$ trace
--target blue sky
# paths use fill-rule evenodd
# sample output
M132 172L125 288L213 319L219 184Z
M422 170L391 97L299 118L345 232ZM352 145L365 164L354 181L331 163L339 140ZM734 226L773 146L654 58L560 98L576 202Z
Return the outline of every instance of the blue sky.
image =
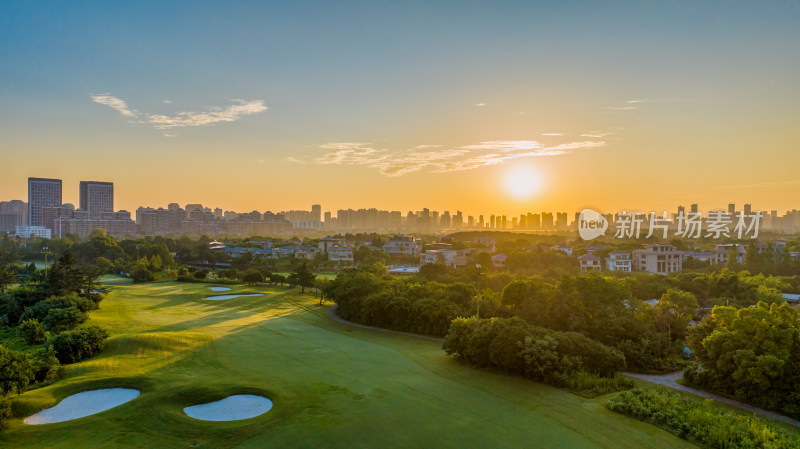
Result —
M235 209L299 208L316 201L335 207L438 208L517 211L522 207L579 207L589 202L606 208L671 206L677 202L762 202L765 208L794 208L786 191L796 186L799 137L796 129L800 102L800 2L26 2L5 1L0 7L0 142L0 200L23 197L25 176L62 177L67 183L88 177L117 182L118 201L127 207L194 201ZM666 169L661 182L625 196L610 188L589 199L575 185L603 183L597 172L625 171L633 184L644 183L653 161ZM488 186L500 185L506 168L524 162L549 187L523 204ZM239 166L246 181L199 182L209 166ZM233 193L244 188L262 192L283 191L279 200ZM516 147L519 158L488 157L508 152L503 142L537 142ZM176 181L169 193L155 184L169 175ZM124 101L124 109L108 107L112 101ZM442 192L441 198L430 198L431 188ZM297 188L298 179L315 180Z

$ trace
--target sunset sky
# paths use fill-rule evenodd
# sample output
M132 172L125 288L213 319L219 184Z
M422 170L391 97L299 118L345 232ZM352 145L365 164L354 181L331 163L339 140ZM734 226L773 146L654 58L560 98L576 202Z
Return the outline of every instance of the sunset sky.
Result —
M307 209L316 202L327 210L368 207L396 210L460 210L470 215L551 210L673 210L680 204L699 203L702 210L752 202L754 209L800 209L800 2L676 1L470 2L466 1L102 2L3 1L0 5L0 200L27 199L28 176L64 179L64 201L77 204L79 180L114 181L117 207L131 211L142 205L164 208L168 202L195 203L236 211Z

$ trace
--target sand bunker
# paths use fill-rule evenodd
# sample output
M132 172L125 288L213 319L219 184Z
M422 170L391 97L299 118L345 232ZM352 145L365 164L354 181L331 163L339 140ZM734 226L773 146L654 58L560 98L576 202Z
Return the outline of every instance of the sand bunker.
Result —
M263 294L236 294L234 295L222 295L206 297L205 299L208 300L224 300L231 299L239 297L256 296L263 296Z
M210 290L215 291L230 291L231 289L227 287L211 286L213 287L208 287Z
M134 389L117 388L86 391L72 395L64 399L55 406L41 411L25 419L23 423L33 425L62 422L80 418L98 413L115 407L130 401L139 396L140 392Z
M265 413L271 409L273 404L270 400L264 397L255 395L233 395L219 401L187 407L183 409L186 414L195 419L207 421L230 421L247 419L255 417Z

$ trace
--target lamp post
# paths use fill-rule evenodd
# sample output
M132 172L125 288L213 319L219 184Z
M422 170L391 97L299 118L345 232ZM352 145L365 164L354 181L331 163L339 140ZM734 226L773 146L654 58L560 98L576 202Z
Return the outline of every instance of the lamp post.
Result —
M44 255L45 259L45 277L47 277L47 271L48 265L47 256L52 253L47 246L44 246L42 249L41 253Z

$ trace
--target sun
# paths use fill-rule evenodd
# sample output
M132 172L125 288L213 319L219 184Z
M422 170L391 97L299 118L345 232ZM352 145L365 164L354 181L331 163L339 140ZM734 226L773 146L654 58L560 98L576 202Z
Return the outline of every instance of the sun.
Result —
M541 190L541 178L536 170L528 166L515 166L508 170L504 178L504 185L508 194L517 199L527 199L536 195Z

